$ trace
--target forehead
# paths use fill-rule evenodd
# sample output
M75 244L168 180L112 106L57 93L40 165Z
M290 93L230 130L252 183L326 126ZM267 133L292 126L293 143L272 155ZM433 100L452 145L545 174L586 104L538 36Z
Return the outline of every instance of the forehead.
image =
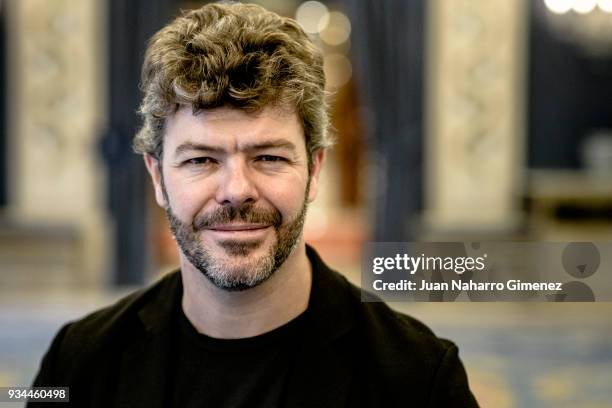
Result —
M271 106L265 107L256 112L248 112L240 109L229 107L201 110L195 113L190 106L181 106L176 113L166 119L164 146L164 150L175 148L183 143L190 142L196 143L203 142L225 149L272 139L283 139L289 141L305 150L305 140L302 126L297 113L293 110L279 108Z

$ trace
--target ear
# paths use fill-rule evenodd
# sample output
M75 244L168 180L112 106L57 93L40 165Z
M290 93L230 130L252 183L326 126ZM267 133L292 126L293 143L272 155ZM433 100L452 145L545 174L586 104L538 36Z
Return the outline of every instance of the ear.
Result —
M310 188L308 196L308 201L311 202L316 198L318 192L319 180L320 173L326 158L326 149L320 149L313 153L312 162L312 168L309 181L310 185Z
M162 183L161 164L158 159L155 158L149 154L146 153L143 155L145 164L152 181L155 192L156 201L160 207L165 208L167 207L167 203L163 192Z

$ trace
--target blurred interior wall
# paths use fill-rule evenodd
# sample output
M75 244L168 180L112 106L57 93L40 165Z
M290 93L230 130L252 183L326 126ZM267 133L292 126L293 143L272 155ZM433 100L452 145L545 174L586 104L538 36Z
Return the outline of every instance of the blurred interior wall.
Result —
M527 48L527 0L432 0L427 2L428 8L427 83L426 102L427 106L426 163L426 204L425 219L429 230L443 234L465 232L503 233L516 228L521 222L520 210L525 168L524 164Z
M7 0L1 5L6 13L8 50L7 113L10 119L7 135L8 165L8 204L5 215L13 226L9 235L4 235L1 279L4 286L20 281L38 285L55 285L96 284L100 282L107 260L108 225L104 203L104 176L96 147L97 139L105 117L105 65L100 61L103 53L105 21L104 3L96 0L69 1L65 0Z
M612 127L612 38L612 14L596 9L584 14L575 13L555 14L547 8L544 1L530 2L529 37L529 112L528 117L529 149L528 162L531 169L563 169L568 170L589 169L590 165L587 153L589 142L599 138L598 133L609 139Z

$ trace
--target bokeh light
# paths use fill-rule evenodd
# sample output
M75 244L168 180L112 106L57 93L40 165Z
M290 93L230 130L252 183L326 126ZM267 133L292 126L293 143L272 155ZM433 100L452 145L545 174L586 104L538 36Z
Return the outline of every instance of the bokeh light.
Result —
M350 60L344 55L336 53L324 56L324 69L328 87L333 89L341 87L348 82L352 75L352 66Z
M546 7L552 12L558 14L563 14L569 12L572 8L574 2L571 0L544 0Z
M608 13L612 13L612 0L598 0L597 5L601 10Z
M320 2L316 1L306 1L300 5L296 11L295 16L296 21L298 22L307 33L315 34L320 33L321 27L325 27L328 23L329 15L328 8Z
M592 12L595 8L597 4L597 0L574 0L573 5L573 7L572 7L574 11L580 14L586 14Z
M329 45L336 46L342 44L348 40L351 32L351 24L348 18L344 13L337 11L332 11L328 15L327 21L321 21L320 30L320 38Z

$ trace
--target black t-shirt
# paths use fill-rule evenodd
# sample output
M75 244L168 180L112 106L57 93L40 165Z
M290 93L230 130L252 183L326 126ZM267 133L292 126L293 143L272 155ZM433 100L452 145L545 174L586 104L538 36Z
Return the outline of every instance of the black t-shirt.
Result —
M217 339L198 333L186 317L180 307L176 321L173 354L175 365L171 375L172 393L172 406L184 408L206 407L221 408L263 407L272 408L284 406L286 384L286 380L293 365L305 325L305 312L288 323L270 332L255 337L240 339Z

